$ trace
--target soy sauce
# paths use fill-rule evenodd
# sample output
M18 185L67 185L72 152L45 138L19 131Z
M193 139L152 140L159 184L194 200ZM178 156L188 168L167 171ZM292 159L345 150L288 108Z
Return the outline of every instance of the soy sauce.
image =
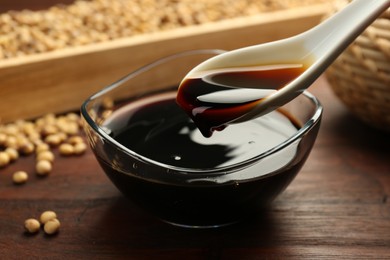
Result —
M211 71L205 71L193 77L187 78L181 83L177 96L177 102L194 122L205 137L210 137L214 131L223 130L229 123L229 122L242 116L248 112L264 98L281 88L303 73L306 69L303 64L285 64L283 65L231 68ZM249 95L245 95L245 88L251 91Z
M172 92L159 95L153 95L136 102L125 105L115 111L112 117L105 124L105 128L109 130L113 138L129 149L147 158L176 167L204 169L213 169L227 166L247 160L281 143L296 132L299 125L295 119L285 112L273 112L260 118L237 125L233 125L213 138L205 138L194 123L182 110L175 101L176 92Z
M199 131L194 123L176 103L176 91L143 97L136 101L123 102L105 122L103 127L117 142L139 155L171 167L181 167L201 169L218 168L237 164L273 147L287 139L301 127L287 112L274 111L262 117L238 125L231 125L225 130L211 138L205 138ZM161 177L154 179L130 172L123 173L114 163L120 155L112 154L112 165L98 157L99 162L115 185L135 203L165 221L179 225L190 226L211 226L229 224L254 215L257 210L268 203L288 185L300 169L306 157L300 150L306 150L300 146L295 151L287 150L279 153L273 157L272 170L256 166L248 167L241 172L243 180L221 182L209 180L179 184L164 180L164 178L174 178L163 168L157 172L147 169L146 176L156 175ZM133 165L129 158L125 163ZM267 177L260 177L263 173ZM274 174L268 174L270 170Z

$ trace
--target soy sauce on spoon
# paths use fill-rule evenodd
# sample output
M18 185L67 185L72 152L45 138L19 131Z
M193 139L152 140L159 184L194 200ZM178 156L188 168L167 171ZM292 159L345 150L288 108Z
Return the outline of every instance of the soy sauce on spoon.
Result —
M215 130L223 130L229 122L247 113L263 99L275 92L303 73L306 67L302 64L279 64L279 65L230 68L206 71L185 79L181 84L177 96L177 102L187 113L194 122L205 137L210 137Z

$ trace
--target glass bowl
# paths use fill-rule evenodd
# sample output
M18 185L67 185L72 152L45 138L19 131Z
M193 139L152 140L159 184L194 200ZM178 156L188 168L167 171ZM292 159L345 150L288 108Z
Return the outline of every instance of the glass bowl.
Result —
M252 121L228 126L225 130L216 133L210 138L203 138L186 114L176 104L175 100L178 84L188 71L201 61L221 53L221 50L196 50L177 54L158 60L135 71L92 96L82 104L81 113L89 143L99 163L109 178L119 190L137 205L164 221L178 226L204 228L225 226L255 215L257 211L267 205L289 185L304 164L315 141L320 124L322 113L322 108L318 100L306 91L279 110ZM177 117L186 124L177 132L180 138L172 138L169 133ZM141 112L150 108L152 112ZM155 124L151 131L150 124ZM180 148L185 150L182 155Z

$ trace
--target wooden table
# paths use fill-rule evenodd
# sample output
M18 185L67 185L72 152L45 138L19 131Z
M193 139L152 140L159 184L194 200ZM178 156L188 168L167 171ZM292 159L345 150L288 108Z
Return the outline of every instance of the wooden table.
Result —
M74 0L37 0L33 1L29 0L2 0L0 6L0 13L9 11L10 10L21 10L25 9L36 10L43 10L49 8L54 5L59 4L71 4L76 1Z
M331 258L335 259L348 258L390 258L390 205L388 197L390 193L390 135L370 128L354 118L334 96L323 77L311 87L311 92L318 96L323 104L325 111L319 135L308 161L294 181L281 196L276 199L270 209L252 221L220 229L194 230L174 227L159 221L139 210L120 194L103 173L89 149L82 157L62 158L57 155L52 174L46 178L38 178L33 174L25 185L15 186L11 180L11 172L21 169L33 172L33 157L27 157L8 167L0 170L0 259L28 259L35 258L58 259L220 259L296 258L300 259ZM26 218L39 216L41 212L48 209L56 211L62 224L60 232L54 236L46 236L43 232L33 235L24 234L23 223Z

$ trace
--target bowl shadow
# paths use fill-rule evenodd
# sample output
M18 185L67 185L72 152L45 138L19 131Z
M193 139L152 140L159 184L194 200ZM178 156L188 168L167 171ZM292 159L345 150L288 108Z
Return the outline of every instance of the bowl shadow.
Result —
M89 236L100 238L100 242L110 247L110 251L121 250L127 250L143 248L162 248L167 249L171 248L203 249L212 248L216 250L224 248L265 247L272 245L282 236L277 217L271 206L262 210L244 221L226 227L202 229L177 227L162 221L150 215L137 207L125 197L117 197L110 206L102 213L97 226L105 228L94 229L90 232Z

